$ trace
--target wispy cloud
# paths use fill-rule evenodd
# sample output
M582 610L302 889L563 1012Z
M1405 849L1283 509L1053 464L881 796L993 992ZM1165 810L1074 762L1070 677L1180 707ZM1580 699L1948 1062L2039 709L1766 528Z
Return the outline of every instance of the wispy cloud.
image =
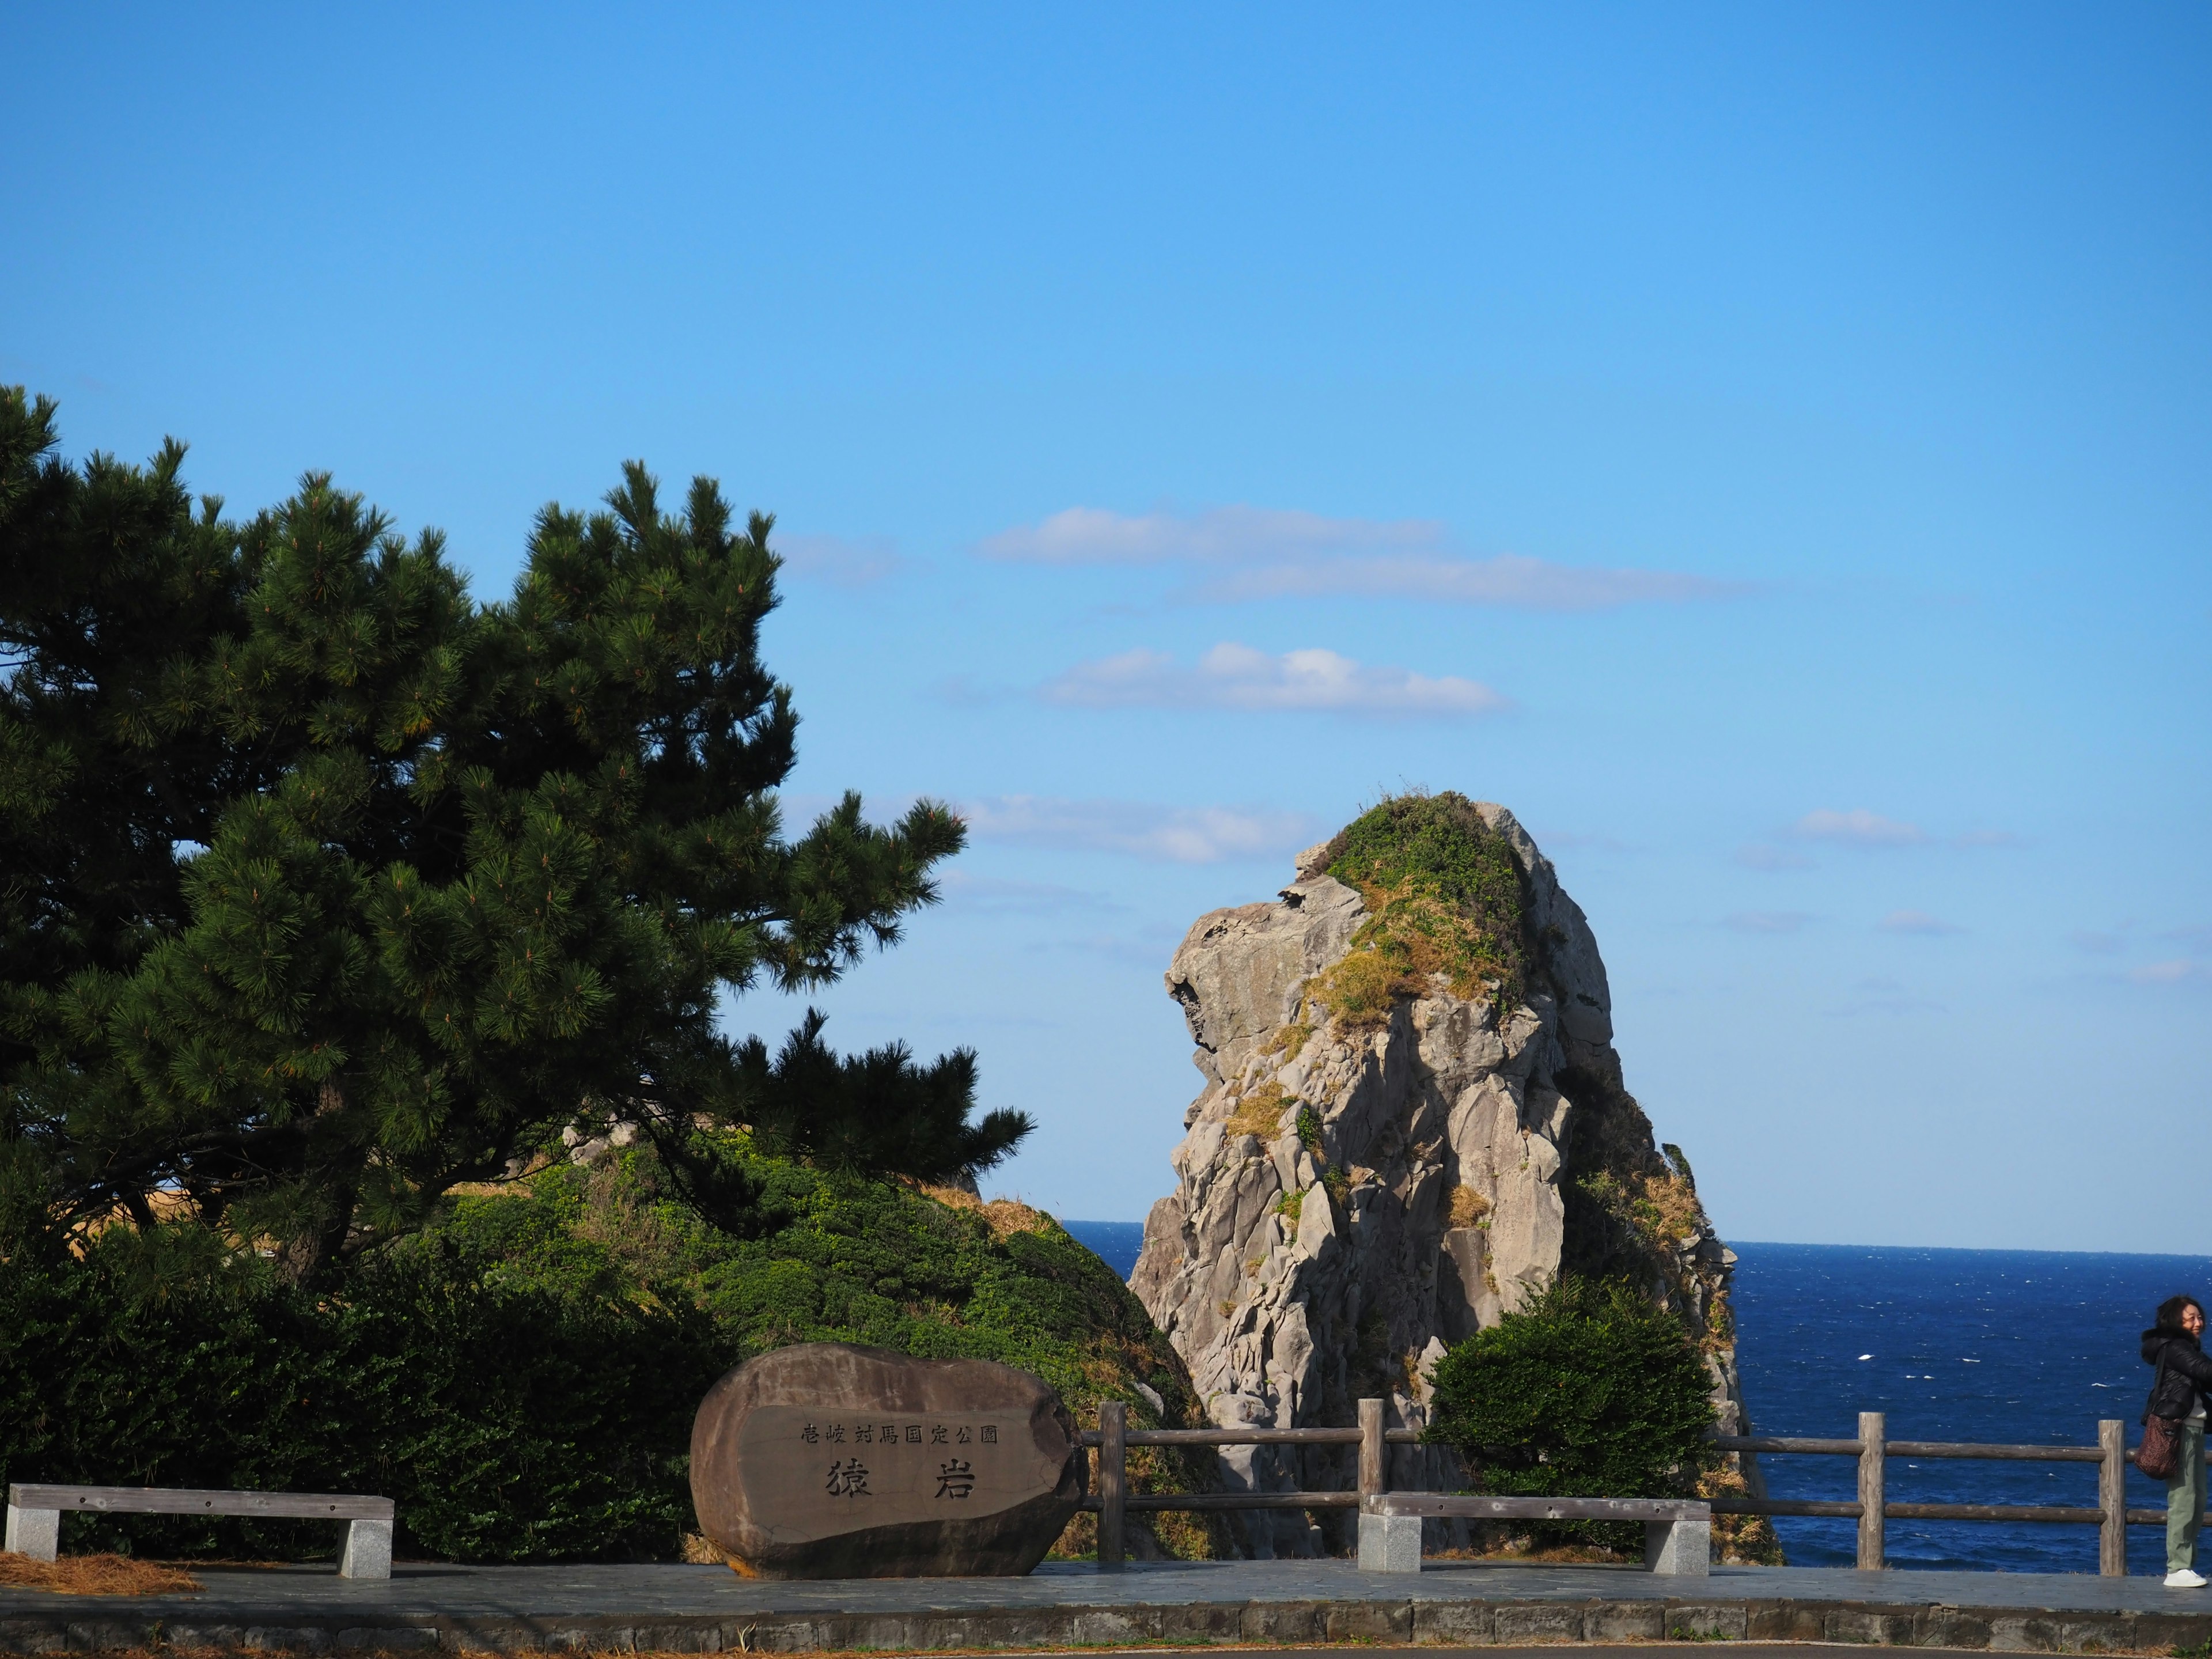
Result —
M1027 882L978 876L957 869L945 877L941 884L946 904L954 908L996 915L1051 915L1072 912L1099 914L1125 912L1130 908L1104 894L1052 884Z
M1364 665L1330 650L1310 647L1273 655L1241 644L1225 641L1211 648L1193 665L1184 665L1165 653L1142 648L1079 665L1043 686L1042 695L1051 702L1082 708L1201 708L1265 711L1329 712L1382 718L1457 718L1493 712L1510 706L1508 699L1479 682L1455 676L1427 677L1403 668Z
M1789 827L1786 834L1793 839L1868 848L1884 848L1942 845L1960 849L1982 849L2023 846L2023 838L2006 830L1978 830L1940 839L1916 823L1886 817L1864 808L1844 810L1821 808L1808 812Z
M889 578L908 562L889 538L845 538L824 534L776 534L772 545L784 561L784 568L793 576L847 588L866 587Z
M1910 908L1901 908L1887 913L1877 925L1881 931L1895 934L1924 936L1937 936L1960 933L1965 931L1961 927L1942 920L1923 910Z
M1830 1011L1832 1017L1851 1018L1870 1015L1898 1016L1944 1012L1943 1005L1912 991L1892 977L1875 977L1860 980L1851 988L1856 994L1852 1001Z
M1890 847L1923 844L1930 839L1920 826L1886 817L1864 809L1842 811L1823 808L1810 811L1791 826L1790 833L1800 839L1827 842L1864 847Z
M2200 960L2177 958L2142 965L2130 971L2128 978L2134 982L2144 984L2163 984L2200 980L2212 981L2212 965Z
M1115 852L1159 861L1196 864L1284 857L1316 841L1322 826L1304 814L1270 808L1172 807L1137 802L1010 795L963 802L957 810L978 839L1073 850Z
M1205 571L1186 596L1218 602L1289 596L1364 595L1560 611L1601 610L1637 603L1675 602L1723 597L1747 591L1747 586L1680 572L1565 565L1513 553L1473 559L1454 550L1445 527L1435 520L1331 518L1304 512L1231 505L1191 514L1127 514L1079 506L987 538L978 550L994 558L1060 565L1181 566Z
M1081 953L1155 970L1166 967L1182 936L1181 929L1153 926L1139 928L1132 935L1104 933L1036 941L1025 947L1033 954Z
M1733 860L1744 867L1765 872L1806 870L1813 867L1813 861L1802 852L1765 842L1752 842L1738 848Z
M2102 956L2117 956L2126 945L2124 935L2130 924L2122 923L2118 931L2077 930L2067 935L2068 942L2076 949L2089 954Z
M1724 919L1723 925L1732 930L1747 933L1772 935L1794 933L1801 931L1812 918L1807 913L1794 911L1746 911L1735 913Z

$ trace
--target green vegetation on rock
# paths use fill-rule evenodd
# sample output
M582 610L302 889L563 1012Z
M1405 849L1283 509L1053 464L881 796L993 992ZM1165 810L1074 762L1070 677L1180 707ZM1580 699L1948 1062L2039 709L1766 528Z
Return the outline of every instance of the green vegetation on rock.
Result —
M1457 997L1488 1000L1502 1017L1523 1001L1527 988L1527 951L1523 933L1523 877L1510 845L1463 795L1448 793L1389 796L1334 836L1322 856L1328 874L1360 892L1370 914L1354 935L1349 951L1311 984L1311 993L1340 1023L1355 1027L1384 1023L1395 996L1425 993L1433 975L1442 975Z

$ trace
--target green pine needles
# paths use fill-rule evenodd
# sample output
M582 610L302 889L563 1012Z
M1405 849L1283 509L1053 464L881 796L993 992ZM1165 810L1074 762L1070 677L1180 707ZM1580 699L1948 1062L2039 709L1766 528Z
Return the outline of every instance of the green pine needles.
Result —
M58 459L52 402L0 390L0 1231L21 1238L188 1213L273 1257L298 1282L425 1223L452 1186L496 1176L577 1116L629 1120L677 1144L699 1125L762 1124L792 1151L852 1169L939 1179L989 1166L1029 1129L1017 1112L972 1122L973 1054L915 1067L900 1049L835 1064L811 1022L797 1059L839 1088L826 1125L794 1104L774 1068L718 1035L719 999L764 981L790 990L830 982L936 896L932 868L962 846L964 829L945 805L921 800L890 829L868 824L854 794L787 840L775 792L795 763L793 699L760 660L759 630L778 601L769 517L738 520L708 478L672 514L637 463L598 513L542 512L511 598L479 604L431 531L410 542L323 474L242 526L185 491L173 441L146 467Z

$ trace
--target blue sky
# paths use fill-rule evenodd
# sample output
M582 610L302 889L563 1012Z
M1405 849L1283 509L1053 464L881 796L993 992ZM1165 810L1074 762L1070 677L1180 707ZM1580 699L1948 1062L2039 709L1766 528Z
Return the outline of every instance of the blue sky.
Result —
M0 185L0 376L58 396L71 453L191 442L191 481L246 513L325 468L411 526L441 525L483 596L505 591L538 507L597 498L630 456L779 514L790 578L767 648L805 714L799 803L854 786L887 812L919 793L960 803L976 830L939 908L823 1000L838 1041L979 1048L987 1104L1024 1106L1043 1127L998 1184L1070 1218L1137 1219L1160 1193L1196 1074L1160 972L1199 913L1272 895L1292 854L1389 790L1416 784L1509 803L1591 916L1612 974L1626 1078L1735 1238L2212 1252L2204 1182L2212 910L2205 856L2212 683L2212 15L2200 7L1826 7L682 9L12 8L1 36L15 157ZM756 995L732 1023L779 1032L800 1008Z

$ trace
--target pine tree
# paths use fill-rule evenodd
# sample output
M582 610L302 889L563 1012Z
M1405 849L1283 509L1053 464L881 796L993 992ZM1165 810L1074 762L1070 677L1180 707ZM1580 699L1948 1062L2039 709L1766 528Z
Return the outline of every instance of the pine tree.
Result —
M919 801L890 830L870 826L850 793L794 841L785 838L775 792L793 766L798 715L758 656L760 625L778 603L769 517L736 523L713 480L696 479L680 514L663 512L653 477L633 463L600 513L542 512L511 600L477 604L432 531L410 542L323 474L242 526L186 493L173 441L146 467L58 459L52 403L0 392L0 1201L19 1233L124 1214L143 1224L182 1206L237 1239L264 1242L298 1279L418 1224L454 1184L491 1177L579 1115L629 1115L670 1132L760 1117L769 1072L714 1029L722 991L828 983L937 896L929 872L963 844L963 827L943 805ZM1001 1158L1030 1127L1019 1113L972 1122L973 1055L917 1068L902 1052L845 1063L906 1130L849 1143L870 1170L936 1178ZM811 1108L787 1089L772 1102L785 1140ZM849 1089L821 1103L833 1117L855 1111Z

